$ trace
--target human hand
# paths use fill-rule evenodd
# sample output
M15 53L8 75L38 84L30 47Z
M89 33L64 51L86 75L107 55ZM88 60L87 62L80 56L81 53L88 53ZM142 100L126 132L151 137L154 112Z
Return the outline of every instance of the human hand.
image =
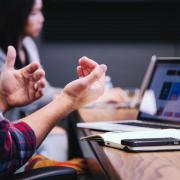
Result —
M104 85L105 73L107 69L107 66L103 64L101 65L98 64L94 61L86 57L84 57L79 60L79 65L77 68L77 72L79 77L80 78L66 85L62 93L72 102L74 109L77 109L86 104L96 99L103 94L104 90Z
M35 63L33 63L21 69L17 70L14 67L16 57L16 53L15 49L11 46L9 46L8 49L6 62L5 62L0 78L0 106L3 111L5 111L11 107L14 106L19 106L28 104L40 98L43 94L43 90L45 86L45 82L44 78L45 74L44 70L42 68L41 69L39 64Z

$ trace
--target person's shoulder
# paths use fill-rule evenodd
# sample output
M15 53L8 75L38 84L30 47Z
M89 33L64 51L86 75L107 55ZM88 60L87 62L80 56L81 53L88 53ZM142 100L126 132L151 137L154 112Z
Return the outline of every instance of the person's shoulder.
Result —
M23 40L23 45L27 51L30 58L30 62L35 61L40 61L39 54L37 47L34 41L31 37L25 37Z
M32 48L36 48L37 49L36 45L34 41L31 37L28 36L23 39L23 44L25 47Z

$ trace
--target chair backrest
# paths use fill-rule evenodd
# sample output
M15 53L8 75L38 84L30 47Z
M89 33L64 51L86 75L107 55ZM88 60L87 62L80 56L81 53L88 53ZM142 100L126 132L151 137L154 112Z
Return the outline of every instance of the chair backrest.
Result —
M77 180L77 175L75 170L71 168L67 167L53 166L51 167L46 167L35 169L28 171L20 173L15 174L9 177L7 177L11 179L12 180L35 180L42 179L40 180L50 179L52 178L54 180L58 179L73 180Z

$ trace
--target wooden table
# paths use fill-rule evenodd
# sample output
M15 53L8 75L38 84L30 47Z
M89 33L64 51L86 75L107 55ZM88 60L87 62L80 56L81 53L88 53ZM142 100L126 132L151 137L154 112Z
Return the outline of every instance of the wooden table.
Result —
M131 153L120 150L102 146L95 142L84 142L83 140L80 144L83 154L87 161L89 168L93 175L93 179L103 180L104 179L109 179L114 180L118 179L127 180L180 180L180 152L176 151L166 152L158 152L136 153ZM103 109L96 109L83 109L79 110L80 120L86 122L100 120L105 119L107 120L130 119L134 118L137 114L137 110L133 109ZM78 136L80 137L100 132L83 129L78 128Z

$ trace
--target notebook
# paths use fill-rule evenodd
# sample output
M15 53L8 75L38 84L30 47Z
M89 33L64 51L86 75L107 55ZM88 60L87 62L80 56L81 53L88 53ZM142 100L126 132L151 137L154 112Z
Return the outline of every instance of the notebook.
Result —
M148 67L141 89L141 95L144 97L140 105L140 109L138 115L137 120L119 121L109 121L86 123L78 123L77 127L83 128L87 128L95 130L104 131L120 131L124 132L129 131L140 131L156 129L167 129L169 128L180 129L180 57L159 57L153 56Z
M155 151L176 150L180 150L180 130L174 129L163 129L159 130L153 130L134 132L109 132L101 134L94 135L83 137L80 139L83 141L94 141L102 143L103 145L111 147L128 151L137 151L135 152L144 151Z

